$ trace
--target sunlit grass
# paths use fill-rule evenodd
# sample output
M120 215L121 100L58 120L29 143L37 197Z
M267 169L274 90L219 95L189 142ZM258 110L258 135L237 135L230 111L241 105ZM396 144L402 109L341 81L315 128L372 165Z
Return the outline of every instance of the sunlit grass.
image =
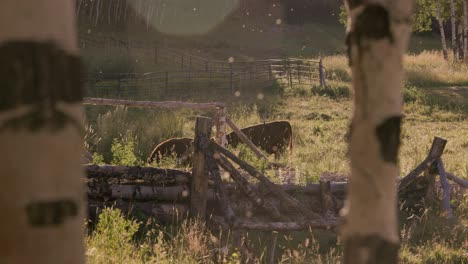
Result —
M293 128L293 154L282 157L279 162L295 169L296 183L317 182L323 172L332 172L349 175L346 135L352 110L352 92L347 96L341 96L333 90L350 89L350 74L345 55L324 57L331 91L318 87L299 86L292 89L285 87L282 100L262 101L254 99L248 103L230 103L227 111L238 126L243 127L271 120L289 120ZM405 105L399 163L401 176L408 173L424 160L435 136L449 140L442 157L447 171L468 180L468 134L467 95L462 93L452 93L452 97L437 96L436 89L451 93L447 86L462 86L468 83L467 66L447 64L436 52L424 52L418 55L409 55L404 59L408 77L403 93ZM186 222L180 226L164 227L152 224L132 222L119 213L107 211L103 221L87 238L87 254L89 263L239 263L240 254L228 234L220 234L199 223ZM115 163L134 162L134 157L144 158L158 142L170 137L193 135L195 115L213 115L209 112L187 111L168 112L159 110L126 112L123 108L106 111L88 110L88 115L93 121L94 132L99 139L96 150ZM402 216L402 240L401 263L468 263L468 200L466 194L458 194L453 197L455 207L456 221L452 223L441 217L438 204L428 208L425 214L412 220ZM325 243L309 231L296 234L281 234L278 252L279 263L338 263L342 255L341 246L334 243ZM271 234L250 234L248 241L255 244L259 263L263 263L267 257ZM238 147L234 152L270 176L274 182L280 182L274 171L269 171L246 147ZM178 167L172 158L160 164L166 167ZM123 142L119 145L112 150L112 142ZM129 153L133 147L134 154Z
M468 86L468 66L464 64L454 64L450 61L445 61L439 51L425 51L418 54L409 54L404 57L404 66L406 73L407 83L413 85L420 87L461 86ZM351 81L351 73L348 64L348 58L344 55L335 55L333 56L327 56L323 58L325 68L326 66L328 78L344 81Z

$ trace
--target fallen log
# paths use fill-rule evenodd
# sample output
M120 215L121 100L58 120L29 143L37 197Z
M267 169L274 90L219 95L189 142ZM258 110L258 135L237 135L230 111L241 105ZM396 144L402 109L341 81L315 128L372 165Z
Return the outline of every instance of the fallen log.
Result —
M183 201L188 200L190 192L188 185L172 186L163 187L153 186L131 185L125 185L111 184L98 189L93 186L88 186L87 191L88 197L96 199L104 198L106 200L124 199L129 200L142 200L167 201Z
M84 168L88 178L105 178L103 179L113 178L126 181L141 181L155 186L178 185L188 184L192 173L183 171L170 169L163 169L150 167L130 166L117 166L105 165L101 166L97 165L85 165Z
M298 231L310 229L319 229L330 230L335 231L339 225L337 219L332 217L326 219L321 217L317 219L311 220L296 221L286 222L267 222L264 220L250 220L240 219L233 224L232 229L240 229L260 231ZM218 217L212 217L213 224L219 225L224 228L230 228L222 218Z
M243 169L248 172L251 176L257 179L269 190L276 195L285 203L290 207L294 208L303 215L309 218L318 218L319 216L318 214L314 213L311 209L307 208L296 200L296 199L284 191L277 185L272 182L265 176L259 172L252 166L246 162L242 160L228 150L211 140L212 147L218 152L224 155L236 163Z
M121 210L125 214L139 216L152 217L158 222L166 224L179 222L187 217L188 213L188 205L184 204L164 203L142 202L129 202L120 200L111 203L99 202L91 201L88 206L88 213L90 222L94 222L97 220L98 216L103 210L105 208L113 208Z
M279 185L283 188L284 192L285 191L291 194L298 193L313 195L319 195L320 193L320 184L316 184L308 183L307 185L303 186L292 184ZM343 194L343 196L346 192L348 183L346 182L331 182L330 185L330 189L331 193L335 195L338 194Z
M293 222L261 222L248 220L240 221L234 224L234 228L240 228L249 230L266 231L297 231L309 229L315 229L334 230L337 226L337 221L334 219L325 220L321 219L315 219L317 220L312 220Z
M141 200L174 201L186 201L190 195L190 188L186 185L164 186L150 186L141 184L137 182L124 184L104 184L88 182L87 194L90 199L106 200L125 199ZM236 192L237 188L240 188L241 192L248 196L250 200L258 206L262 207L265 199L261 194L263 185L253 184L245 185L245 183L240 183L244 186L239 185L237 183L224 183L226 189L228 193ZM319 184L310 184L303 186L289 184L278 186L291 195L299 194L303 195L320 196L320 191ZM346 182L340 183L331 183L331 190L333 195L339 197L344 197L346 188ZM215 201L218 199L213 186L208 189L208 200ZM235 173L230 173L230 176L242 181L248 181L241 175L235 175ZM268 205L266 210L270 212ZM278 210L271 209L273 212Z
M268 214L275 220L279 220L283 218L280 213L278 209L275 205L268 201L258 193L256 189L241 175L227 159L216 152L215 154L217 158L216 160L221 167L225 170L230 173L230 177L235 181L241 190L255 205L265 209Z

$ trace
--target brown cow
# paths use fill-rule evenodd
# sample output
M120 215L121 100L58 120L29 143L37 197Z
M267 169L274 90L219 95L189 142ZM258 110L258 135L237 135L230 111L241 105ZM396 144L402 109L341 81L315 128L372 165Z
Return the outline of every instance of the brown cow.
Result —
M287 149L292 150L292 127L288 121L273 121L275 122L264 123L255 125L241 129L241 130L252 142L256 146L260 148L269 154L275 154L275 158L276 157ZM231 132L226 136L228 144L235 147L241 142L238 136L233 132Z
M156 146L149 157L148 156L147 162L150 164L156 161L159 163L161 157L171 156L173 155L178 159L183 156L188 155L192 145L193 138L173 138L162 142Z

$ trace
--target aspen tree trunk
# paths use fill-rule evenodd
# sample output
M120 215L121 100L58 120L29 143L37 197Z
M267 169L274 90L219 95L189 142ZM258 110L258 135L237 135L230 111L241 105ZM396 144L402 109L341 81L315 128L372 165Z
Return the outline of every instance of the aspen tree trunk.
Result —
M352 70L354 92L354 111L350 131L350 140L349 151L352 174L346 206L342 212L345 222L341 233L343 239L345 263L398 263L399 238L397 214L397 189L395 184L399 174L397 163L400 140L400 127L402 116L402 102L401 87L403 80L402 58L407 48L411 30L411 18L414 0L363 0L359 1L347 0L346 4L349 20L347 38L350 65Z
M458 46L457 45L456 26L455 7L454 0L450 0L451 16L451 23L452 47L454 58L454 62L456 62L458 60L457 55L457 50Z
M464 54L464 62L467 63L468 63L468 0L464 0L463 3L463 24L464 30L463 28L464 34L464 42L463 46Z
M457 46L458 52L458 58L462 63L464 60L464 52L463 48L464 44L464 36L463 31L464 33L463 26L463 20L461 19L458 24L457 30L458 36L458 40L457 44L459 45Z
M448 56L446 40L445 32L443 22L441 15L440 6L440 0L435 0L436 13L437 19L439 25L441 37L441 41L443 50L443 56L445 60L448 60Z
M0 6L0 146L1 187L0 196L0 263L28 263L43 264L66 263L84 263L84 213L86 208L82 177L81 157L83 148L82 99L80 84L80 65L75 18L75 2L71 0L32 1L28 0L1 0Z

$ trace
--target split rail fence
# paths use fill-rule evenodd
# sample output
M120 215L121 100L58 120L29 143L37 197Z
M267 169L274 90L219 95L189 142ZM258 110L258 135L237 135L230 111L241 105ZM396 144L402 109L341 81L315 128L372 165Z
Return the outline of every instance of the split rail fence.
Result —
M85 165L88 176L87 182L91 216L108 206L113 206L127 211L154 217L163 223L169 223L191 217L203 219L219 227L241 230L280 231L315 229L335 230L340 225L338 211L343 207L348 182L339 182L321 181L317 184L299 185L280 185L273 182L264 174L210 138L212 119L207 117L198 117L196 121L192 171L185 171L144 167L107 166ZM405 177L398 181L400 203L407 208L415 208L423 202L437 201L435 178L439 174L442 191L442 207L445 215L449 218L453 217L453 210L450 203L451 193L450 179L464 188L468 187L467 181L446 172L441 158L447 141L436 137L426 159ZM223 171L227 172L229 179L223 179Z
M305 186L290 184L282 185L274 183L263 173L224 147L226 126L229 125L244 143L253 149L259 158L266 158L226 115L224 104L212 103L157 102L86 98L84 103L95 105L120 105L136 107L157 107L176 108L185 107L201 109L218 109L215 117L216 129L216 141L211 140L212 118L206 117L197 117L196 122L191 171L142 167L85 165L89 215L92 222L105 207L112 207L141 216L152 217L163 224L174 223L190 217L206 220L212 227L235 230L238 234L247 230L270 231L288 231L314 229L336 230L340 225L338 212L344 204L348 182L334 182L322 180L317 184L309 184ZM464 188L468 188L468 181L445 171L442 157L447 141L436 136L427 157L414 170L397 182L400 204L416 214L420 211L417 206L437 201L436 178L439 174L442 192L441 198L443 213L449 218L454 218L453 209L450 203L452 197L450 180ZM271 245L274 254L275 245ZM279 165L270 163L274 167Z

